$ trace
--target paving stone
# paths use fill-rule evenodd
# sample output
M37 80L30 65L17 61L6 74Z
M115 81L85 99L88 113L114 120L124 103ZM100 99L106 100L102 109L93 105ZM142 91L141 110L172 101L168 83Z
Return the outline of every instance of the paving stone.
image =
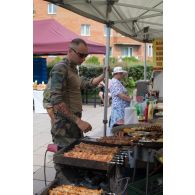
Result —
M47 145L46 146L50 143L52 143L51 136L51 134L46 133L42 134L44 133L39 133L39 135L33 136L33 150L35 150L43 146L43 145Z
M53 160L49 162L48 162L46 166L49 167L54 167L54 165Z
M39 168L40 170L41 166L38 166L34 165L33 168L33 173L35 173Z
M33 157L33 165L39 166L43 166L44 164L44 154L34 154ZM52 160L53 160L53 154L49 154L49 152L46 156L46 164Z
M41 180L38 180L34 179L33 182L33 195L36 195L36 193L39 193L45 188L45 182ZM46 184L48 185L50 182L47 182Z
M46 181L50 181L50 182L54 180L56 172L54 168L50 167L46 167ZM40 180L44 181L44 168L42 167L36 171L33 175L33 179Z
M42 154L40 155L45 154L47 147L48 144L45 145L39 148L34 151L33 152L33 153L39 155L37 154ZM50 154L54 154L48 151L47 154L47 155Z

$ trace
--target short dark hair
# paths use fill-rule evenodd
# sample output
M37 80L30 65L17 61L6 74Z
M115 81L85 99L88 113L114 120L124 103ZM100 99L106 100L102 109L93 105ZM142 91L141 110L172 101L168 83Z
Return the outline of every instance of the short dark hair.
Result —
M77 38L75 39L73 39L70 44L70 47L74 46L72 47L77 46L82 43L83 44L86 46L87 46L87 44L83 39Z

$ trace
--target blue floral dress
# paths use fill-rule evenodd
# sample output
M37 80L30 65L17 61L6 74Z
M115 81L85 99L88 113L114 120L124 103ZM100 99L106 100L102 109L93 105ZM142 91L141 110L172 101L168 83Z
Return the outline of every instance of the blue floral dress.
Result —
M118 122L116 121L122 120L120 119L124 120L124 112L125 108L130 106L130 102L127 101L122 99L117 94L124 93L128 95L127 89L124 87L120 81L114 78L112 78L112 80L110 82L110 91L112 98L112 106L110 119L109 126L110 128L114 127L112 126Z

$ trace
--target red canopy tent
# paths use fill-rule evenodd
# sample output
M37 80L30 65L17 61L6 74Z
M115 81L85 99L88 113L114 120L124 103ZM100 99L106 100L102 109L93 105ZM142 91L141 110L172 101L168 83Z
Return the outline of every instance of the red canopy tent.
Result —
M103 45L86 39L86 38L82 37L71 31L67 29L53 19L49 19L45 20L37 20L33 21L33 54L36 55L62 55L67 54L69 44L73 38L80 38L84 39L87 43L90 55L91 54L105 54L106 52L106 47Z

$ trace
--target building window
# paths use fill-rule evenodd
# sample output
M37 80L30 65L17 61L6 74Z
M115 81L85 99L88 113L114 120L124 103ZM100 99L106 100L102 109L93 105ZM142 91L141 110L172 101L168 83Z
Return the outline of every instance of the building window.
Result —
M35 14L35 7L33 2L33 17Z
M48 6L48 14L56 14L56 5L49 3Z
M148 45L148 57L152 57L153 55L153 50L152 45Z
M131 57L133 54L133 48L131 47L122 47L121 50L122 57Z
M81 35L84 36L90 36L90 25L88 24L82 24L81 27Z

